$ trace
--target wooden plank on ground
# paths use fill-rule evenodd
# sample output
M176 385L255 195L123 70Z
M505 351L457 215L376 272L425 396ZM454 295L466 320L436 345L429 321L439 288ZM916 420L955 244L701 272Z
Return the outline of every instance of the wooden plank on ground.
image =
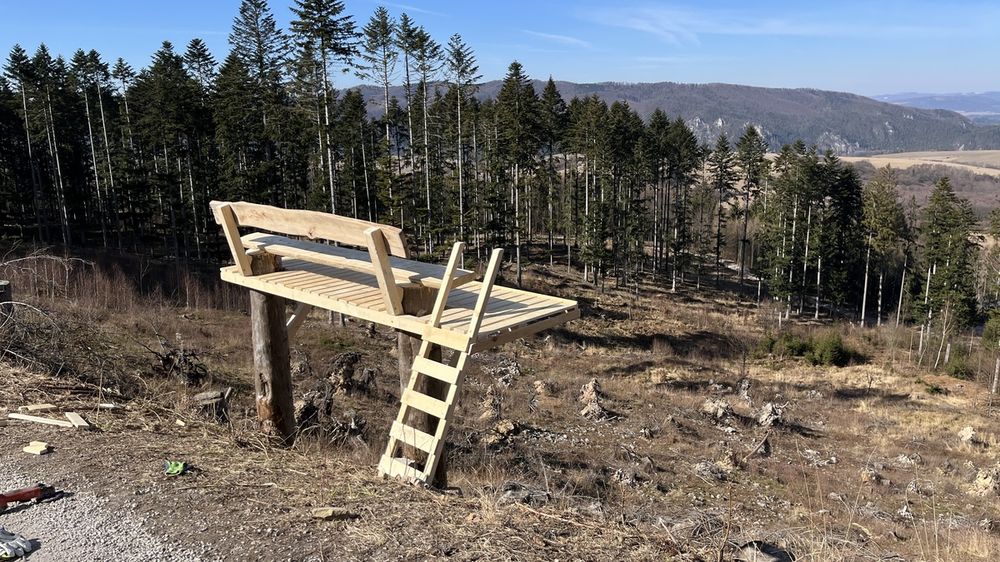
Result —
M9 413L8 418L13 419L58 426L61 427L74 427L70 421L61 420L30 415L17 413Z
M75 412L66 412L65 415L67 419L71 422L73 426L79 429L88 429L92 426L79 414Z
M22 406L18 408L20 411L33 412L46 412L56 410L57 408L54 404L44 403L42 404L35 404Z

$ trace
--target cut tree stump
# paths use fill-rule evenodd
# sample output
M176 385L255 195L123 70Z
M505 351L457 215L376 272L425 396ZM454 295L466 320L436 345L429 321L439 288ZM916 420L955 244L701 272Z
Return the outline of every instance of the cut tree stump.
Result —
M13 311L13 303L12 286L8 280L0 280L0 326L3 326L6 322L8 318L12 317Z
M294 441L295 423L290 367L290 358L288 336L286 327L285 302L283 298L254 290L250 290L250 311L252 332L254 370L254 380L258 418L264 431L278 437L287 445ZM260 275L277 271L281 260L276 256L264 253L257 253L250 256L253 275Z

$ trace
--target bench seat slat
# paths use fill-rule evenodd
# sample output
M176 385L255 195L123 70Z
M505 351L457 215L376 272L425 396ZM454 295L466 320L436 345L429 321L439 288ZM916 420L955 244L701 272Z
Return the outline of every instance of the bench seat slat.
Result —
M248 249L260 250L287 258L299 259L316 264L337 267L367 273L375 273L369 252L294 239L277 235L258 232L242 236L243 245ZM389 260L397 283L418 283L431 288L438 288L446 268L440 265L393 257ZM477 274L473 271L458 269L456 273L455 286L459 286L474 280Z

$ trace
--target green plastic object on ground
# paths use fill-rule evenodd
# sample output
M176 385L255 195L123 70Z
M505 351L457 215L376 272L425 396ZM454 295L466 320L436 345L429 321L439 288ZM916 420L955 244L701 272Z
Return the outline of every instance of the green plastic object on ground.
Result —
M184 474L187 470L187 464L182 461L171 461L167 460L169 461L164 461L164 472L166 476L176 476Z

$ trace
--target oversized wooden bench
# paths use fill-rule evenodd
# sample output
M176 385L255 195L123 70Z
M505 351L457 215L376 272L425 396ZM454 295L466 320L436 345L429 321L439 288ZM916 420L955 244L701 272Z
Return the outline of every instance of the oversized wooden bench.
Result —
M405 237L399 228L320 212L285 209L243 202L211 202L212 210L225 235L236 265L221 268L221 279L263 293L299 303L293 315L284 324L286 338L295 333L312 306L385 325L419 337L422 341L409 373L409 381L402 394L399 414L391 429L386 451L379 466L380 473L425 483L433 476L441 456L445 433L458 397L467 355L526 336L579 317L577 302L494 285L504 251L494 249L482 281L475 281L476 273L459 268L464 242L454 244L447 266L409 260ZM413 409L437 420L430 432L407 425ZM456 351L447 362L432 359L434 345ZM425 395L428 377L445 386L438 396ZM421 459L403 458L400 454L421 450ZM255 365L257 358L258 326L254 320ZM312 240L327 240L343 246L324 245ZM256 230L241 236L239 228ZM263 414L258 389L258 411ZM259 362L272 364L265 356Z

